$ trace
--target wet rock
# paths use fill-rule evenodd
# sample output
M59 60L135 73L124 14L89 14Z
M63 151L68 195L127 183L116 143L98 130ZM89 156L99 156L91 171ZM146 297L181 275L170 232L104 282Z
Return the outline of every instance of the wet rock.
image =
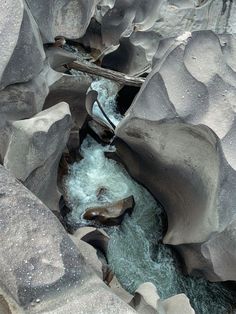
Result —
M66 145L69 136L71 125L71 116L68 104L64 103L61 103L41 112L30 119L16 121L12 123L9 145L4 160L4 166L8 169L20 180L51 209L57 210L60 196L57 187L57 170L63 149Z
M89 130L90 135L98 141L98 142L105 143L109 144L114 136L114 131L105 124L99 123L95 121L92 120L88 122Z
M1 40L3 44L1 53L2 59L1 57L0 74L0 90L9 85L16 83L26 82L36 77L43 68L43 63L45 59L45 55L41 38L38 27L27 6L22 0L7 0L0 4L2 18L1 21L0 29L2 36Z
M110 203L106 203L102 206L100 207L88 208L85 212L83 216L83 218L87 220L91 220L97 223L109 226L117 225L121 223L123 219L125 214L127 213L131 215L134 205L134 200L133 196L129 197L112 204Z
M236 179L235 149L233 143L235 136L235 125L236 75L231 65L235 65L235 55L231 52L236 42L232 35L216 36L213 32L207 31L184 34L174 40L164 41L161 50L157 52L154 69L148 77L123 120L118 126L116 132L117 136L116 145L118 154L125 164L134 178L146 186L163 205L168 216L168 229L163 242L174 245L189 244L201 244L217 237L217 233L221 234L234 219L236 199L235 193ZM209 273L209 278L215 272L215 280L219 280L220 270L214 267ZM227 252L227 258L234 263L233 246ZM212 266L207 261L206 274ZM229 276L220 276L221 280L228 280ZM222 257L221 264L224 269L225 265ZM235 279L234 271L230 279ZM203 244L200 253L203 257ZM207 49L211 54L203 53Z
M80 151L79 152L80 146L80 132L79 128L74 126L71 130L67 144L68 151L70 158L70 163L72 163L76 161L80 161L81 160Z
M85 104L88 115L93 119L96 123L91 124L91 129L93 129L95 133L99 136L99 132L101 134L105 132L105 130L110 130L110 133L113 133L115 126L106 113L102 105L98 99L98 92L95 90L89 90L89 91L86 96L86 100ZM95 108L95 103L97 106L96 110ZM99 130L99 126L100 124L100 128Z
M88 243L98 250L102 252L104 255L105 256L107 255L107 251L109 239L109 237L106 232L102 229L97 229L92 227L88 227L89 232L85 232L87 233L81 235L81 240L82 240ZM81 232L81 230L85 230L87 228L81 228L77 230L79 231L77 232Z
M94 0L89 1L85 0L71 0L73 1L65 0L54 0L49 2L46 0L40 1L40 3L36 0L27 0L27 3L37 23L42 34L43 39L45 43L50 42L54 42L54 38L57 36L62 36L73 39L79 38L83 36L90 22L90 20L94 13L96 2L98 1Z
M49 209L18 181L5 169L0 165L0 221L1 225L0 232L1 247L0 262L0 286L3 286L9 295L9 299L13 298L12 303L15 307L13 313L25 314L47 313L56 314L68 312L72 314L93 313L109 314L113 312L118 314L135 313L132 309L110 291L87 264L76 246L68 236L59 222ZM4 300L1 305L8 309ZM11 304L7 301L10 308Z

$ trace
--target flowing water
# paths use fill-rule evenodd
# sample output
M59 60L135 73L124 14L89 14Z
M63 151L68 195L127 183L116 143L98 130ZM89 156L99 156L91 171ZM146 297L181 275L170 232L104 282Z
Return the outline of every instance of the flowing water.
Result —
M108 249L108 261L120 282L130 293L134 293L140 284L146 282L152 282L156 287L161 298L165 299L179 293L184 293L189 297L191 304L198 314L219 314L228 313L231 309L231 304L235 303L233 294L220 283L213 284L202 278L195 278L188 276L184 276L180 269L178 260L172 248L162 244L163 233L165 228L165 218L164 211L147 190L133 180L121 165L112 160L105 158L104 152L115 148L101 146L88 136L81 146L81 153L84 158L70 167L70 171L65 183L72 211L68 218L70 223L79 225L88 223L81 217L87 207L96 206L105 202L113 202L133 194L135 201L135 207L132 216L126 215L121 227L112 227L107 230L111 238ZM102 187L104 192L98 200L98 191Z

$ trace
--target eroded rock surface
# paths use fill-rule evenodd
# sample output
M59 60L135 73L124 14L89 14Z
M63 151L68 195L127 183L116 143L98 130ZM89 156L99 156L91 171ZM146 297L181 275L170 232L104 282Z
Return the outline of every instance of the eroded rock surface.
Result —
M44 103L49 91L49 86L51 85L61 77L61 74L54 71L46 64L42 71L33 79L28 82L24 83L14 84L6 87L4 90L0 91L0 162L2 162L4 158L8 144L10 135L9 128L9 122L12 121L30 118L42 110Z
M51 209L56 209L59 201L59 193L57 189L57 169L62 152L66 145L69 136L71 125L71 116L68 104L64 103L61 103L41 112L29 119L12 122L9 144L4 161L4 166L8 169L20 180Z
M118 138L116 146L119 154L133 176L147 187L164 206L168 216L168 230L164 239L165 243L177 245L184 244L202 243L210 239L209 245L218 236L213 233L219 233L224 236L224 230L232 220L236 211L236 198L235 194L236 182L235 162L232 156L236 154L232 140L236 137L234 130L236 90L235 56L233 52L236 40L230 35L216 36L213 32L203 31L185 35L174 40L163 41L161 47L156 56L154 69L148 77L123 121L118 126L116 132ZM213 266L216 280L228 280L228 275L220 275L219 268ZM233 264L235 259L232 245L226 254ZM222 269L227 268L223 258L219 262ZM231 279L235 279L234 270L231 274ZM219 254L223 253L219 247Z
M80 1L74 0L71 1L67 0L54 0L50 2L46 0L38 2L37 0L27 0L30 9L35 19L38 24L43 37L44 42L54 42L54 38L57 36L64 36L68 38L79 38L83 36L90 22L90 20L94 13L95 7L97 0L78 0Z
M0 4L2 18L1 19L0 28L2 36L1 40L3 44L1 47L1 57L2 55L0 70L0 90L7 86L15 83L26 82L37 76L42 69L45 55L41 38L38 27L27 6L22 0L7 0Z
M236 5L233 1L218 1L210 0L204 1L186 0L175 0L171 1L163 0L146 1L138 0L125 1L121 0L102 0L98 5L92 22L84 39L84 43L103 51L104 56L103 64L116 70L131 74L136 74L145 70L146 67L151 64L152 58L159 44L160 39L181 35L185 31L211 30L221 34L226 33L232 34L235 33L236 27L235 21Z
M132 309L112 293L93 272L82 256L73 242L68 236L57 219L48 208L10 174L7 170L0 166L0 220L1 224L0 233L1 244L0 265L0 284L8 295L15 301L25 314L44 313L56 314L68 312L72 314L113 313L121 314L126 313L136 313Z
M161 300L155 286L151 282L147 282L140 285L136 291L134 296L130 303L130 304L138 313L143 314L195 314L195 312L191 306L189 300L185 294L179 294L164 300Z

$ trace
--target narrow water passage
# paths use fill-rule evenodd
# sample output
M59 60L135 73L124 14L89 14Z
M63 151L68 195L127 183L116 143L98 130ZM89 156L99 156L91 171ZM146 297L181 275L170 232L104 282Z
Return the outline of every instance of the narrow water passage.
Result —
M202 278L195 278L183 275L179 262L173 249L167 245L163 245L162 240L165 230L166 217L162 208L147 190L132 179L122 165L105 157L104 152L116 149L109 146L104 147L88 136L84 141L81 147L81 154L84 158L78 163L72 165L65 183L72 211L68 218L70 224L79 226L88 224L82 216L86 208L101 205L107 202L114 202L129 196L134 195L135 205L132 216L126 216L121 226L106 229L110 236L107 258L112 269L125 289L132 293L144 282L152 282L157 288L159 296L164 299L180 293L185 293L189 298L191 303L197 314L218 314L231 313L231 305L236 303L235 296L220 283L211 283ZM102 79L93 82L91 88L97 91L99 100L110 119L116 124L123 118L116 110L116 104L117 86L109 80ZM100 110L94 106L94 114L100 115ZM103 194L98 199L98 192L102 188Z
M66 181L67 192L71 206L73 210L68 219L73 224L86 224L82 217L84 210L88 207L100 205L105 202L111 202L119 200L133 194L135 201L135 206L134 211L131 217L127 215L120 227L114 227L107 229L111 238L108 250L108 259L111 267L121 283L129 292L133 293L141 283L148 281L154 283L161 298L164 299L179 293L184 293L189 297L191 304L197 313L202 314L212 313L217 314L229 313L234 298L230 291L225 288L219 283L212 284L201 278L195 278L183 275L174 252L170 247L163 245L161 241L163 236L164 222L164 214L163 210L146 189L133 180L122 166L112 160L105 158L104 151L112 149L109 147L104 147L98 144L88 136L81 148L81 153L84 159L79 162L72 165ZM102 188L105 192L102 197L98 199L97 191Z

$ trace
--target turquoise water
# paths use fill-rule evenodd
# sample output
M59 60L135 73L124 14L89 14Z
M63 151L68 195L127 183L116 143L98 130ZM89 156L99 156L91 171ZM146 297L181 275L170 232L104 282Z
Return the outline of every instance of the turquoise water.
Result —
M141 283L148 282L152 282L156 287L161 298L165 299L176 294L184 293L189 297L191 304L197 313L202 314L212 313L217 314L229 313L234 298L230 291L225 288L219 283L212 284L203 279L198 279L183 275L179 267L178 261L173 250L161 242L163 235L165 219L163 210L146 189L134 181L128 174L123 167L114 161L105 158L104 151L112 148L106 147L102 147L89 137L84 142L81 148L81 153L85 158L81 161L71 166L69 174L66 180L66 186L70 204L73 210L68 219L72 224L79 223L87 224L82 217L84 210L88 207L118 200L133 194L136 204L132 216L126 216L121 226L108 229L111 239L109 243L108 252L108 260L111 267L122 284L129 292L133 293ZM97 199L97 191L102 187L106 191L101 199Z

